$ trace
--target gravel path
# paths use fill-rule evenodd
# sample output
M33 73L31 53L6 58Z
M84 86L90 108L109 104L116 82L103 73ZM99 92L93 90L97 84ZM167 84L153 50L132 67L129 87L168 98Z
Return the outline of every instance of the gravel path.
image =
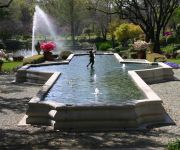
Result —
M174 126L170 126L155 128L149 131L126 131L112 132L90 133L69 133L57 131L53 131L50 127L44 127L32 126L18 127L17 125L24 115L27 109L27 104L31 97L36 94L40 87L34 85L14 84L10 82L14 80L14 75L0 75L0 149L104 149L129 149L127 150L136 149L157 149L159 150L164 149L168 142L177 138L180 137L180 91L180 70L174 70L177 81L172 81L150 85L153 90L163 99L165 109L172 119L175 121L176 125Z

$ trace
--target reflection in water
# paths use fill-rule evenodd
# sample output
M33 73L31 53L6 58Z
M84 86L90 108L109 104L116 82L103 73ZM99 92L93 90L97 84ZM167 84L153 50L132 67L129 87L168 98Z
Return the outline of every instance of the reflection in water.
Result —
M96 83L96 78L97 78L96 74L94 74L94 80Z
M94 68L90 68L90 75L91 77L94 76L95 72L95 68L93 67Z
M78 56L74 57L68 65L57 65L47 66L35 67L31 67L30 70L47 71L57 71L63 73L60 77L49 91L44 100L52 100L67 104L82 104L101 103L105 103L116 104L124 102L128 100L141 99L145 98L143 94L138 89L135 85L130 78L127 73L128 70L135 70L145 68L154 67L156 66L151 66L144 64L126 64L125 70L124 72L121 65L118 60L114 57L109 55L105 56L100 55L96 55L96 62L93 68L86 69L87 59L88 61L88 56ZM98 94L91 94L93 93L100 93Z
M92 67L89 69L90 73L90 82L95 82L95 80L94 76L97 75L95 73L95 69L96 68Z
M98 98L99 94L103 94L99 92L101 91L97 88L97 86L96 82L97 76L95 72L95 68L93 67L91 67L90 72L91 82L94 82L94 93L91 94L94 94L95 98L95 102L98 102Z
M94 82L96 82L97 76L95 72L95 68L91 68L90 73L90 75Z

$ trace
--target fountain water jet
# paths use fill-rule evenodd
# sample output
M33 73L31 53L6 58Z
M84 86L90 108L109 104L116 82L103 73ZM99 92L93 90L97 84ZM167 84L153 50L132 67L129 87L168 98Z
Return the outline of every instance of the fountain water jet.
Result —
M56 44L56 49L59 49L60 48L60 44L58 42L56 37L57 37L55 30L55 28L51 21L50 20L48 16L40 7L36 5L35 8L35 10L33 19L32 36L32 55L36 52L34 51L35 47L35 44L37 40L36 41L35 36L40 35L41 35L45 36L45 40L46 40L46 35L50 36L52 39Z
M94 94L96 96L102 94L102 92L101 94L98 88L95 88L95 92L91 94Z
M99 90L100 89L96 88L95 91L96 96L98 94L100 94Z
M126 67L125 64L122 64L122 68L125 68Z
M36 20L37 17L36 12L36 10L33 17L33 21L32 34L32 55L34 55L35 43L35 30L37 20L36 22L37 18Z

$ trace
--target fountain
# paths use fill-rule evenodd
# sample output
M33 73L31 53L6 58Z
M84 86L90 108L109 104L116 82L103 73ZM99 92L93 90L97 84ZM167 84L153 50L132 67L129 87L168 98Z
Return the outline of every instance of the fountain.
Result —
M101 93L100 92L98 88L95 88L95 92L91 94L94 94L96 96L100 94L103 94Z
M95 94L99 94L99 89L97 87L95 90Z
M99 67L95 70L99 80L95 83L91 81L92 75L84 69L88 59L88 55L80 55L76 54L69 57L65 63L60 63L55 65L49 64L41 66L41 64L34 66L25 66L19 70L16 75L16 82L29 82L45 84L35 97L32 98L28 104L26 123L34 125L51 125L55 129L66 131L90 131L94 130L97 131L106 130L133 129L148 128L148 125L165 124L172 124L167 115L162 105L162 101L151 89L145 82L150 83L157 82L161 80L173 79L173 73L172 68L160 62L157 66L151 66L152 68L145 62L144 64L130 63L126 64L126 70L122 73L123 68L117 69L119 66L119 60L123 60L116 54L106 55L108 54L101 55L97 55L97 60L94 67ZM71 80L74 81L71 87ZM90 93L94 88L94 93ZM72 79L76 76L76 80ZM96 77L94 73L94 80Z
M58 62L53 65L52 63L48 64L30 65L24 66L16 73L16 82L30 82L44 85L38 92L36 96L32 98L28 104L28 109L25 118L27 124L52 126L55 130L68 131L89 131L93 130L98 131L106 130L133 129L148 128L148 125L165 124L169 124L166 113L162 105L162 101L151 89L146 83L154 83L163 80L168 80L173 78L173 72L171 67L159 62L157 66L149 66L146 61L144 64L136 64L132 62L125 65L126 62L117 54L107 53L96 55L95 69L97 67L95 75L93 68L90 74L85 70L88 58L87 54L81 54L70 55L65 62ZM54 27L46 13L36 5L33 21L32 46L32 54L34 54L34 45L37 40L36 36L46 36L45 40L50 37L57 45L59 48ZM123 63L121 67L119 62ZM92 77L95 82L92 82ZM96 81L97 76L98 76L98 80Z
M51 19L49 17L40 7L36 5L35 8L34 16L33 19L32 36L32 55L36 54L35 53L34 48L35 50L35 45L38 40L37 41L36 36L42 36L45 38L42 40L47 40L47 37L50 37L52 41L54 41L56 44L56 50L60 48L61 45L60 44L57 40L57 36L56 34L55 27L52 23Z
M122 65L123 70L126 66L125 64L122 64Z

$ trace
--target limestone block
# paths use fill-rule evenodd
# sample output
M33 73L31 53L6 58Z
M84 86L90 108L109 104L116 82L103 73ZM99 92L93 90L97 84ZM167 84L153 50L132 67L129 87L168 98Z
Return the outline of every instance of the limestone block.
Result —
M157 115L165 113L165 111L162 105L162 102L160 101L147 101L149 102L138 103L136 104L135 111L138 117L148 115L154 115L158 114Z
M32 124L37 125L47 125L47 126L51 125L51 121L52 121L50 118L46 117L36 117L32 116L34 117L29 116L26 118L26 122L27 124L31 124L34 125Z
M54 129L58 129L64 131L100 131L117 130L127 128L137 128L137 122L133 120L126 121L120 120L113 121L111 120L106 121L100 120L102 121L71 121L55 122L54 127Z
M62 111L58 110L54 117L54 120L63 120L67 121L67 120L71 121L78 120L127 120L136 119L136 112L135 114L134 109L127 108L125 109L122 107L118 108L120 109L116 109L112 110L107 108L108 109L94 109L84 110L86 109L78 110L72 110L70 109Z
M48 115L51 109L52 111L53 107L51 105L42 103L40 102L35 103L31 102L29 102L28 105L29 106L27 111L26 114L30 116L39 116L37 115L42 116L48 116Z
M139 125L139 126L145 124L154 124L165 123L165 115L163 114L154 114L156 115L151 115L147 116L149 115L138 117L137 121Z

